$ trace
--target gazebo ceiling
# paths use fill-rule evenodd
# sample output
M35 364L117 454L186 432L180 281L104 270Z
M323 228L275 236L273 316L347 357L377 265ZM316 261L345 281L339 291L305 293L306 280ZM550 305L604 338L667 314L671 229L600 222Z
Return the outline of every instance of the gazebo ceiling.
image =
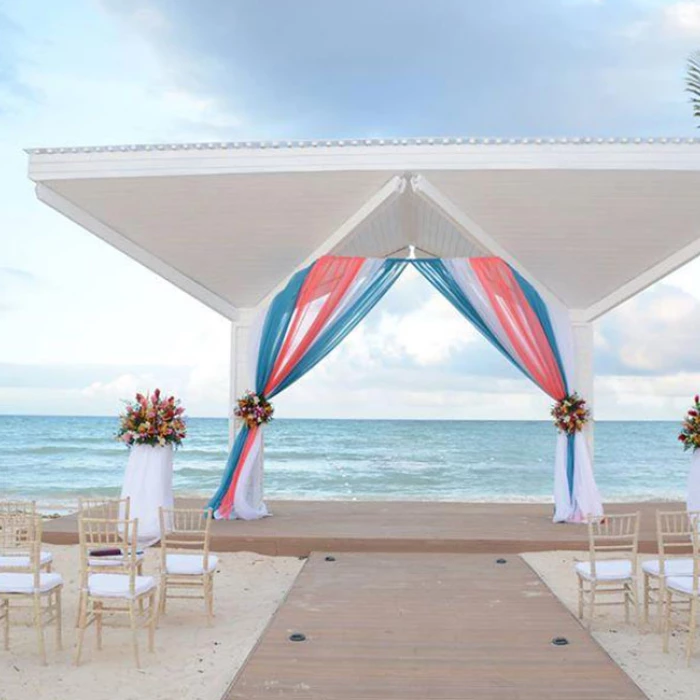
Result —
M235 319L237 309L255 306L269 296L300 265L322 253L369 256L401 255L412 244L418 254L445 257L501 255L547 293L557 297L584 318L593 318L700 253L700 148L697 143L657 143L429 144L412 142L404 144L338 144L272 149L230 144L200 148L44 149L30 152L30 172L40 199L227 316Z

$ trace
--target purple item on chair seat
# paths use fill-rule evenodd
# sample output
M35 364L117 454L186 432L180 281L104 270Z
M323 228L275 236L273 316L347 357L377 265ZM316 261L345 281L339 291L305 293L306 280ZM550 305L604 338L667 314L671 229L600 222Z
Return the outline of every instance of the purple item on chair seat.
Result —
M92 550L88 553L90 557L107 557L122 556L122 550L118 548L106 548L104 549L100 549Z

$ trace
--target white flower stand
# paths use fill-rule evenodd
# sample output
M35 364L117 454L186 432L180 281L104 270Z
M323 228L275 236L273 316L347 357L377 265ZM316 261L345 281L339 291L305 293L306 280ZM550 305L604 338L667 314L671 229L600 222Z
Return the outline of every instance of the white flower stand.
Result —
M687 501L687 507L688 511L700 511L700 449L694 451L692 455L690 472L688 478Z
M130 448L130 453L125 472L121 498L130 497L130 519L138 518L138 537L140 545L147 546L158 541L161 535L159 517L159 507L172 508L174 503L173 490L173 445L160 446L136 445Z

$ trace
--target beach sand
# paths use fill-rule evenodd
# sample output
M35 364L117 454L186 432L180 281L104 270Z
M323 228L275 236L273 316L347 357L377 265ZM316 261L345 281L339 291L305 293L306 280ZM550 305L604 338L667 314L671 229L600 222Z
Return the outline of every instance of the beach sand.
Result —
M104 627L102 651L96 651L94 626L87 628L82 665L77 668L73 665L78 579L78 546L49 546L45 547L54 553L54 567L64 578L63 600L64 652L56 652L52 626L46 629L48 666L43 667L39 661L34 632L31 627L15 626L11 629L11 652L0 652L0 700L46 699L103 700L161 699L212 700L220 698L251 650L294 581L304 562L296 558L269 557L247 553L218 553L219 565L215 583L215 620L212 628L207 626L202 601L173 600L168 602L168 613L162 620L156 634L156 650L154 654L147 653L147 630L140 631L141 671L135 668L130 643L130 631L124 627L125 615L112 619L123 627ZM145 574L157 574L159 550L147 551Z
M614 660L638 685L650 700L696 700L700 695L700 640L696 642L696 650L690 666L686 667L685 656L686 633L677 632L671 637L669 654L662 653L662 636L656 630L656 620L654 607L650 612L650 623L639 630L633 625L624 623L624 608L620 606L598 607L591 631L593 636ZM523 558L540 576L553 592L572 613L576 615L577 597L577 579L574 573L574 562L588 560L584 552L553 551L521 554ZM687 620L687 613L681 613Z

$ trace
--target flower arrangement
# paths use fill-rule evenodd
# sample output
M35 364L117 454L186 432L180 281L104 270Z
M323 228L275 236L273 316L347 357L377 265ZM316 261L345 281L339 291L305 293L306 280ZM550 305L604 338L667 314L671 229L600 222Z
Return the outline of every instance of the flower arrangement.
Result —
M234 415L246 424L249 429L268 423L273 419L274 409L271 403L263 396L259 395L252 391L248 390L237 401L234 410Z
M120 415L120 427L116 435L117 439L122 441L129 446L138 445L164 446L168 444L178 447L186 436L185 410L173 396L167 397L162 397L160 389L156 389L150 396L137 393L134 402L126 402L126 408L124 413Z
M696 450L700 448L700 396L695 394L693 406L688 411L683 421L681 431L677 439L683 444L684 450Z
M590 411L586 405L586 401L577 393L575 392L564 397L553 406L551 412L555 425L559 431L569 435L573 435L581 431L590 419Z

